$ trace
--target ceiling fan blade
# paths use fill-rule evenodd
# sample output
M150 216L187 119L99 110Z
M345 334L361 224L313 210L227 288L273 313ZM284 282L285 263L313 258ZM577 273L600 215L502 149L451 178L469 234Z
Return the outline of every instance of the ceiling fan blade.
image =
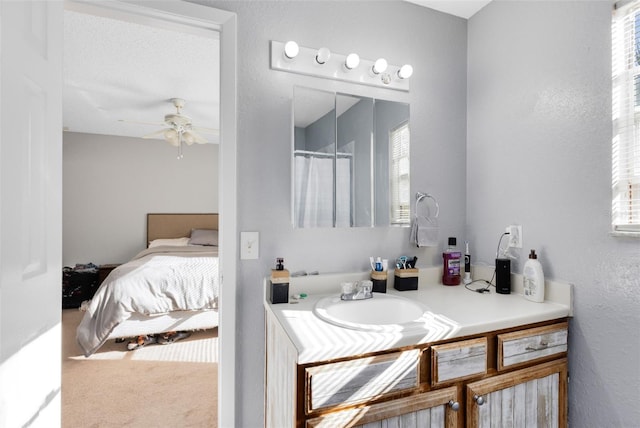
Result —
M207 144L208 140L203 137L196 132L192 130L190 130L184 133L185 137L184 141L188 144L190 145L194 143L201 144Z
M153 139L159 137L163 137L164 139L164 134L171 128L167 128L165 129L164 129L142 136L142 138L147 139Z

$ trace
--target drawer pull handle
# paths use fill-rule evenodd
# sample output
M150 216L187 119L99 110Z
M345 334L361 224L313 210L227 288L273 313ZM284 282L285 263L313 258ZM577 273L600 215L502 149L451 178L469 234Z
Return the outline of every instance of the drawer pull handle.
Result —
M458 411L459 409L459 402L452 400L450 400L448 404L450 408L454 411Z
M549 344L548 342L543 341L537 346L528 346L527 345L526 350L531 351L538 351L543 350L548 348Z
M479 406L483 406L481 405L485 404L485 400L483 396L474 395L473 399Z

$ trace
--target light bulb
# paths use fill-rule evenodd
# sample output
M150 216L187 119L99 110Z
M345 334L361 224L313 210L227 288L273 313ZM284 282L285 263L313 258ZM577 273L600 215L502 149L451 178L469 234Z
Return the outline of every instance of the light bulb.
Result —
M380 58L375 61L375 62L372 68L373 73L375 74L379 74L384 72L387 68L387 62L384 58Z
M318 50L315 58L317 63L320 64L324 64L329 60L330 56L331 56L330 51L328 48L323 47Z
M289 41L285 43L284 50L284 54L286 58L291 59L295 58L298 54L299 52L299 48L298 44L294 41Z
M179 136L176 130L172 128L168 128L164 133L164 137L168 143L174 146L178 146L180 142Z
M413 68L410 64L405 64L399 69L397 73L399 78L402 79L406 79L410 77L413 73Z
M360 60L359 56L355 53L350 53L346 58L345 63L345 67L349 70L353 69L357 67L358 67Z
M183 142L184 142L188 145L192 145L195 141L193 134L189 131L187 131L183 133Z

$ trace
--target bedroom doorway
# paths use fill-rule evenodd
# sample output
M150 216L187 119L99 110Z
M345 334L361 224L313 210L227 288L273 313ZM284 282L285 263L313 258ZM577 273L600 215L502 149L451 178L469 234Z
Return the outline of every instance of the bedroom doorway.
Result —
M235 334L235 293L234 287L236 272L234 256L224 258L223 254L236 254L236 180L235 176L236 152L235 94L236 90L236 18L235 14L208 7L182 2L158 2L150 5L119 2L89 3L65 1L66 9L89 14L108 16L130 22L158 25L167 28L190 26L201 31L213 31L225 36L220 38L220 142L218 156L218 212L220 216L220 277L225 279L220 291L220 314L217 388L218 392L218 426L233 426L235 417Z

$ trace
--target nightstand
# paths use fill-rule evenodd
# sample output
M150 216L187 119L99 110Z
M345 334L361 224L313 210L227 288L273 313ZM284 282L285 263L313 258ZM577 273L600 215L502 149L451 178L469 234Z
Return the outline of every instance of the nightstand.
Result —
M104 264L99 266L98 275L98 285L102 284L102 283L106 278L112 270L121 265L119 264Z

